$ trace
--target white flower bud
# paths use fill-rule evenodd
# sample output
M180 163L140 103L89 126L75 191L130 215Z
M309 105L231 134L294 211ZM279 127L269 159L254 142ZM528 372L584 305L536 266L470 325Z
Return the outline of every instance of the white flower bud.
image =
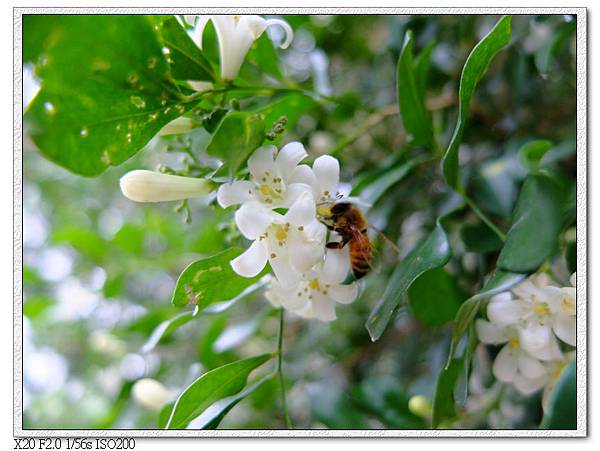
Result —
M141 202L159 202L181 200L189 198L209 194L214 188L214 184L209 180L165 174L146 170L134 170L124 175L120 180L120 185L122 193L128 198L134 201Z
M189 133L193 128L193 122L191 118L183 117L179 117L165 125L159 132L158 135L163 136L181 134Z
M173 393L158 381L150 378L143 378L136 381L132 388L132 392L134 400L144 407L157 412L173 398Z

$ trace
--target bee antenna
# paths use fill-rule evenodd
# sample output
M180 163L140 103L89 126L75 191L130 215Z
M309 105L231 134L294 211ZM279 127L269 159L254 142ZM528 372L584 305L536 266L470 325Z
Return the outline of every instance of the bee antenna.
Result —
M388 237L380 230L378 228L371 224L369 224L369 227L376 231L382 238L386 240L391 247L400 255L401 251L399 247Z

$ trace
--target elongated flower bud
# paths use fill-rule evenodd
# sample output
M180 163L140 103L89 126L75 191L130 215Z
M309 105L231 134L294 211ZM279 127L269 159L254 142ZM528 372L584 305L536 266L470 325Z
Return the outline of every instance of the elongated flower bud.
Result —
M214 184L209 180L165 174L146 170L134 170L124 175L120 180L120 185L122 193L128 198L134 201L141 202L159 202L181 200L189 198L209 194L214 188Z
M147 408L155 411L159 411L173 397L173 393L158 381L150 378L139 379L133 386L132 391L133 397L138 403Z
M185 117L179 117L165 125L158 133L161 136L189 133L193 128L193 123L192 119Z

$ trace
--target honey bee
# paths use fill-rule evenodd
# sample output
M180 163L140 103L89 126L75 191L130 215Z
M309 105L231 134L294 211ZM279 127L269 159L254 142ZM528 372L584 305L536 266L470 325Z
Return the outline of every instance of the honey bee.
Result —
M331 204L323 204L317 207L317 213L320 221L331 230L337 232L341 237L341 242L330 242L325 245L330 249L341 249L348 244L350 249L350 261L352 270L356 279L360 279L368 273L371 268L371 263L373 251L372 243L367 234L369 224L361 212L356 206L349 202L335 202Z

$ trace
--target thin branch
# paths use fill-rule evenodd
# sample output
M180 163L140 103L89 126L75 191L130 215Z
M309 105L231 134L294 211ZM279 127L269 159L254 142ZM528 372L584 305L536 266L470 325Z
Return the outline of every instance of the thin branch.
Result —
M285 387L282 369L282 352L283 342L284 320L284 310L282 307L280 310L279 328L277 354L277 372L279 376L280 388L281 399L284 416L287 429L293 429L293 425L291 419L289 415L286 398Z

